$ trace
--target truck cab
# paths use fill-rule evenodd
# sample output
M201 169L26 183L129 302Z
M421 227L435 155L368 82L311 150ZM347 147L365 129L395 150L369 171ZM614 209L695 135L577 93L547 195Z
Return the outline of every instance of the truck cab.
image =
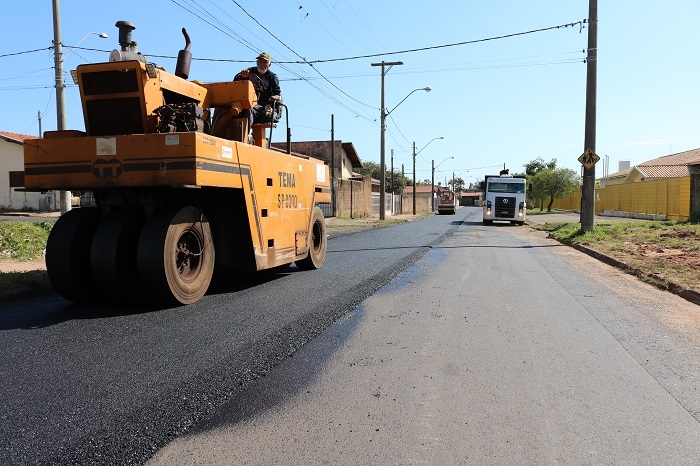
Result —
M487 175L483 184L483 188L485 194L483 208L483 224L487 225L491 224L495 221L505 221L519 225L524 225L526 214L526 181L525 177L509 175L508 170L504 170L498 175Z

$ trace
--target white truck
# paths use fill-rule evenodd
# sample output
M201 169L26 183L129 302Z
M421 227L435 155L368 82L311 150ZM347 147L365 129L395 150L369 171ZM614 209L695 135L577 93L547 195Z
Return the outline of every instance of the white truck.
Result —
M524 225L526 214L526 179L521 176L517 176L509 175L509 170L505 169L498 175L487 175L483 183L482 188L485 194L483 206L483 224L487 225L491 224L495 221L507 221L513 224Z

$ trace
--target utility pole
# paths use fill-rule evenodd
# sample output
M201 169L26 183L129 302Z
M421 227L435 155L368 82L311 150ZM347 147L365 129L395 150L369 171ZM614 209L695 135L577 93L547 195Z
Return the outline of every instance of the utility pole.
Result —
M413 214L415 217L416 213L416 159L416 145L414 140L413 145L413 199Z
M394 172L394 167L393 163L394 159L394 151L395 150L391 149L391 165L390 163L391 170L390 168L391 174L391 182L392 202L392 213L393 211L393 195L396 191L395 187Z
M55 85L56 95L57 117L57 131L66 130L65 119L64 86L63 71L62 45L61 40L60 15L59 0L52 0L53 10L54 42ZM61 214L64 214L71 209L71 195L70 191L60 191L60 206Z
M335 157L334 150L335 146L334 141L334 116L332 113L331 118L331 150L330 152L331 158L330 164L331 166L330 170L331 174L330 176L331 188L332 216L335 217L336 215L336 200L335 177Z
M435 170L434 159L432 159L431 162L431 212L434 212L435 210L434 200L435 196L434 189L434 174Z
M385 172L385 122L387 113L385 106L385 74L395 65L403 65L403 62L386 62L382 61L381 63L372 63L371 66L381 66L381 110L380 119L381 129L380 146L381 144L380 153L380 220L385 220L385 191L386 187ZM385 66L390 68L385 70Z
M596 98L597 76L597 25L598 21L597 0L589 0L588 31L587 68L586 104L584 152L579 159L583 166L583 178L581 196L581 209L580 220L582 232L590 232L594 229L595 187L595 164L600 158L595 154L596 138Z

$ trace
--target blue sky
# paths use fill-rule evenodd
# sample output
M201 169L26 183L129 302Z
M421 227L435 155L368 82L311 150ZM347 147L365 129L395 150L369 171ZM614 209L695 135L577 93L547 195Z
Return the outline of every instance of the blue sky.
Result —
M260 1L149 0L127 6L122 2L72 1L60 1L60 21L65 57L67 128L84 129L78 91L68 73L81 63L108 61L109 52L118 47L117 20L131 21L136 27L132 37L145 57L173 72L178 51L185 46L181 30L184 26L192 39L190 79L208 82L229 80L244 67L251 66L259 51L268 51L273 57L273 70L279 75L294 141L329 140L333 116L336 140L353 143L362 161L380 162L381 69L371 63L401 61L404 65L392 67L385 75L385 104L387 109L386 164L401 169L412 178L412 145L417 144L416 179L431 179L431 160L436 164L435 181L443 182L454 174L470 184L504 166L517 173L533 158L558 159L558 166L581 171L577 159L584 150L587 30L578 24L588 17L588 1L581 0L401 1L330 0ZM696 0L599 0L597 125L596 153L609 161L609 173L616 172L620 160L636 164L657 157L700 147L699 33L700 3ZM0 131L39 134L38 111L42 113L42 131L56 129L52 7L49 1L25 0L4 5L4 39L0 45ZM596 166L596 176L603 176L603 161ZM110 36L105 40L90 32L105 32ZM280 140L285 131L278 130L274 140ZM551 27L573 23L572 27L555 29ZM428 86L432 92L413 91Z

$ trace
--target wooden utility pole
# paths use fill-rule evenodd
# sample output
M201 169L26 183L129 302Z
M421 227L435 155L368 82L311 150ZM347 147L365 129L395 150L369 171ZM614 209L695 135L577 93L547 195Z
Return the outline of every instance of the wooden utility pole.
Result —
M583 164L583 179L581 195L581 209L580 220L582 233L593 231L594 225L595 197L595 164L600 158L595 154L596 138L596 98L597 76L597 26L598 22L597 5L597 0L589 0L587 67L586 104L584 152L578 159Z
M58 0L52 0L53 12L54 40L55 88L56 94L57 118L57 130L61 131L66 129L65 121L66 119L66 113L64 99L64 92L63 63L60 22L60 9ZM61 214L64 214L71 209L71 191L60 191L60 202Z
M335 154L334 150L335 146L334 135L334 116L335 115L331 114L331 137L330 158L331 156L330 165L330 173L331 193L332 215L334 218L337 212L336 207L336 199L335 176Z
M414 140L413 145L413 194L412 198L413 204L413 214L415 217L416 213L416 145Z
M371 66L381 66L381 107L380 122L381 126L380 149L380 213L380 220L385 220L385 191L386 187L385 170L385 134L386 124L385 122L387 114L385 104L385 76L393 65L403 65L403 62L386 62L382 61L381 63L372 63Z
M393 211L393 201L394 197L393 196L396 191L395 189L394 170L393 159L394 161L394 151L395 150L391 149L391 162L390 166L391 180L392 203L392 213Z

